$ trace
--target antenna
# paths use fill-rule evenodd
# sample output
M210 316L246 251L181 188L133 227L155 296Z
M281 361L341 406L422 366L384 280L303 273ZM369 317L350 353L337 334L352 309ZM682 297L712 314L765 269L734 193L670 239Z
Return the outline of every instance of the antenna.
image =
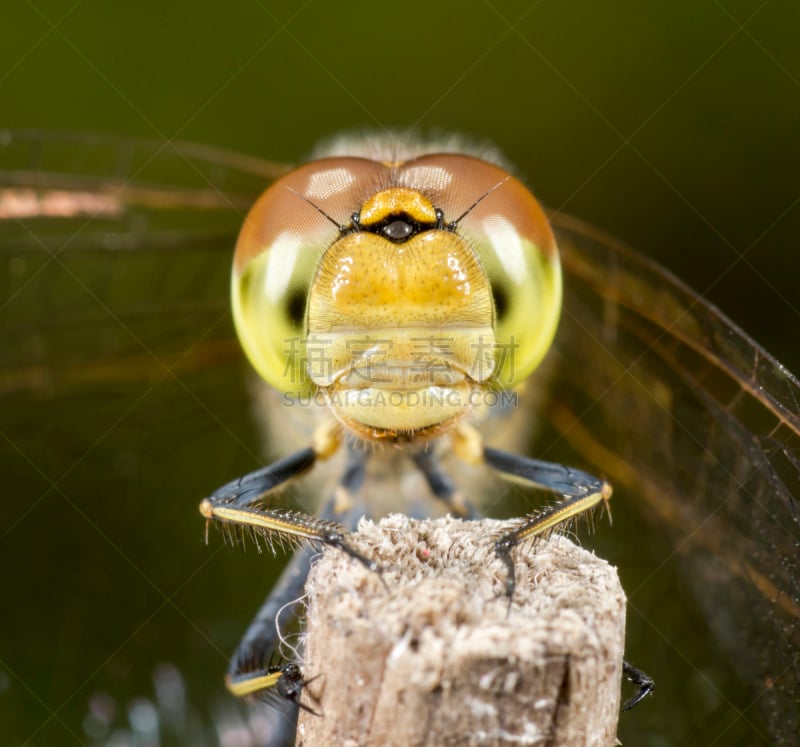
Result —
M492 193L508 181L512 177L508 175L501 180L485 192L465 211L457 218L449 223L448 226L451 230L455 228L459 222L477 206L481 202Z
M297 196L316 210L334 225L341 234L348 230L348 226L340 224L323 210L322 208L317 205L304 195L292 188L287 186L286 189Z

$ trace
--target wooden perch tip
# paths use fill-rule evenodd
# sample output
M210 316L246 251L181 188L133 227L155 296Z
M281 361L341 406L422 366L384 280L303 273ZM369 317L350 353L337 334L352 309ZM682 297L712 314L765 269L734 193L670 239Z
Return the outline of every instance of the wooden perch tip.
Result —
M383 580L340 551L326 551L314 565L307 585L308 606L305 673L314 679L302 696L321 716L301 712L296 745L318 746L509 745L607 746L616 744L625 624L625 598L615 568L558 534L529 548L515 549L517 586L510 611L504 594L505 570L494 554L493 542L509 524L501 521L417 520L395 514L376 524L364 520L351 540L356 549L381 565Z

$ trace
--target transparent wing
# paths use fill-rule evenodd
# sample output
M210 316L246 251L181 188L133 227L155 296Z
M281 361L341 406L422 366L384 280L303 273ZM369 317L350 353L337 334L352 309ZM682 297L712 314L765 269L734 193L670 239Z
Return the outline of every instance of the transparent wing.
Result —
M203 523L195 507L211 486L261 465L242 363L228 311L230 259L243 214L281 167L201 147L40 133L5 133L0 136L0 468L5 483L0 509L0 562L9 570L4 597L15 612L0 619L0 680L4 694L0 722L21 741L63 743L92 741L126 716L124 703L152 690L151 675L164 659L179 662L194 702L202 704L207 736L215 733L208 708L220 697L227 656L248 617L269 586L275 566L252 554L239 565L243 575L230 578L217 557L224 544L203 545ZM180 743L202 744L197 725L183 712Z
M58 386L100 379L162 373L165 367L203 365L219 337L213 328L226 313L229 255L241 220L257 194L283 169L278 165L202 146L35 132L0 133L0 255L5 259L4 348L5 362L2 385L5 391Z
M566 272L566 300L557 342L547 413L560 436L607 475L616 488L614 517L636 510L644 520L628 533L627 560L619 559L624 582L628 562L632 625L641 631L639 662L663 685L656 692L676 701L667 708L696 726L682 738L697 744L749 732L739 743L795 744L800 738L800 553L800 384L786 369L720 313L660 267L574 219L555 218ZM733 677L715 665L711 649L727 657ZM700 610L702 621L691 624L693 606ZM664 580L677 571L678 587ZM735 676L745 689L731 683Z
M282 166L204 147L37 133L5 133L0 140L0 274L4 289L0 332L1 464L9 497L0 504L0 562L19 570L7 579L7 594L21 613L1 621L0 640L17 642L0 653L12 685L2 716L16 735L61 728L80 733L86 722L86 687L127 699L149 690L149 675L164 656L180 666L197 703L215 699L228 653L277 573L276 564L254 554L237 560L238 575L214 559L222 543L205 548L194 504L210 487L260 466L241 357L228 314L229 262L243 213ZM623 717L620 735L626 743L794 744L798 739L800 626L797 549L800 542L798 384L776 361L668 273L579 223L555 217L565 266L566 306L545 381L549 384L535 456L595 467L615 484L613 530L603 527L591 541L620 568L630 599L629 658L657 680L657 698Z

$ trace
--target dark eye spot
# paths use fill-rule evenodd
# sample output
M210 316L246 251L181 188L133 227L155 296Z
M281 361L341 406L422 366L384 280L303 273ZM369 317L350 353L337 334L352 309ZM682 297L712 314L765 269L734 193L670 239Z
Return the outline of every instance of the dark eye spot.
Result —
M406 221L399 219L393 221L385 226L383 230L384 235L389 239L393 241L401 241L405 239L413 233L414 227Z
M503 288L496 283L493 283L491 287L495 310L496 318L501 319L507 314L509 307L509 300L508 295L504 288Z
M289 293L286 303L286 312L289 319L293 325L298 327L302 326L305 320L306 296L304 290L298 289L292 289Z

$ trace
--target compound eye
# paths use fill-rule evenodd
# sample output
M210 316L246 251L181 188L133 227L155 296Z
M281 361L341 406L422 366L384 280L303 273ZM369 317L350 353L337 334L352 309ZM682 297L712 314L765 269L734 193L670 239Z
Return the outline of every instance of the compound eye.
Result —
M495 314L495 325L504 324L508 316L510 304L508 293L501 280L496 278L494 282L490 282Z
M546 215L537 201L524 185L497 166L464 156L447 156L447 162L454 179L470 185L483 187L485 196L459 221L457 230L468 239L480 262L490 285L494 304L495 362L495 377L498 384L505 387L513 386L526 378L539 363L551 344L560 315L562 290L560 265L556 243Z
M232 279L232 304L237 332L246 354L260 375L279 391L304 393L312 389L306 370L305 349L307 330L307 304L310 287L324 252L339 236L338 223L360 205L364 181L374 182L374 170L381 166L362 159L332 158L306 164L276 181L260 198L247 216L237 242Z

